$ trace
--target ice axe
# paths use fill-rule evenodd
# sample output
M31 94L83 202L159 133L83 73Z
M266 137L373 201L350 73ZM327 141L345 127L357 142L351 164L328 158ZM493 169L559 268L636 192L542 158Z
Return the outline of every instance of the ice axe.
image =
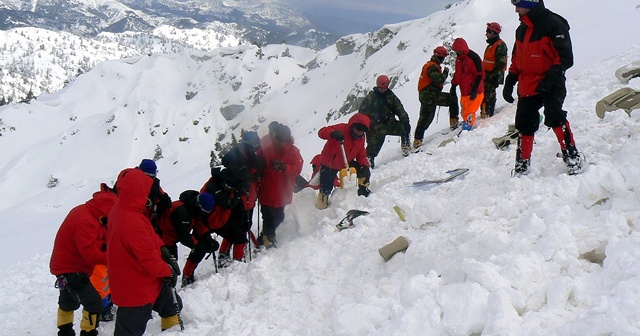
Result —
M342 189L344 189L344 179L342 178L348 178L350 181L352 175L357 175L356 170L354 167L349 167L349 166L346 153L344 146L344 142L343 140L340 144L345 164L345 168L344 168L339 171L339 175L340 187ZM357 179L356 182L357 184Z

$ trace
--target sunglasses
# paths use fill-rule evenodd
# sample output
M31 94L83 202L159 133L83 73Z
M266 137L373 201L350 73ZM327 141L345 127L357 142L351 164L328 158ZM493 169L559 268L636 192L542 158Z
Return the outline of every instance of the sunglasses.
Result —
M494 35L498 35L499 34L495 32L490 29L488 29L487 28L486 33L490 33Z
M517 5L519 3L523 1L524 0L511 0L511 4L513 5ZM532 2L536 2L536 3L540 1L537 0L528 0L526 1Z

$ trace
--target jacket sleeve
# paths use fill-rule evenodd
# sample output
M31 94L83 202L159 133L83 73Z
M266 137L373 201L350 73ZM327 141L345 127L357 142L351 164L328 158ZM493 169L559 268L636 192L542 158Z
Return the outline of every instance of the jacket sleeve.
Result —
M362 101L359 107L358 112L366 115L370 117L371 117L371 108L372 92L370 92Z
M394 113L398 116L399 120L403 125L408 124L410 123L409 118L409 117L402 104L399 98L394 93L392 96L392 101Z
M298 148L291 146L291 149L289 151L285 162L287 166L286 171L287 175L297 176L301 173L303 166L304 161L300 153Z
M101 247L102 247L104 240L104 236L101 232L102 229L98 220L98 219L86 217L79 220L80 221L76 226L76 230L75 238L78 249L84 259L91 265L106 265L107 262L106 257L106 251L102 251Z
M130 241L130 246L140 268L150 275L157 278L163 278L171 276L172 270L170 266L162 260L160 247L163 245L158 235L154 232L150 223L144 223L144 218L136 218L131 220L138 223L130 223L135 226L132 229L131 234L128 238Z
M183 205L174 210L171 214L171 221L176 232L179 242L186 246L190 248L196 247L190 233L192 220L185 205Z
M431 80L431 84L436 87L439 88L443 85L446 79L446 78L443 73L441 73L437 66L434 64L427 69L427 74L428 76Z
M330 140L331 138L331 131L339 129L334 125L330 125L328 126L322 127L318 132L318 136L322 139L326 140Z
M556 16L557 20L554 26L554 31L551 35L554 47L557 51L560 59L560 65L563 72L572 66L574 62L572 50L572 45L569 33L569 29L568 24L565 19L557 15Z

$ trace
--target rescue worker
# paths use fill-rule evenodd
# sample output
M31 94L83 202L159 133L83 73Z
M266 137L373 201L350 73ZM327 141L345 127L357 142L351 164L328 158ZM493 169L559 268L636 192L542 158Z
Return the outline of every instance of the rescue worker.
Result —
M495 114L496 96L496 90L498 86L504 83L504 74L507 64L507 55L508 49L506 44L500 37L501 27L499 23L495 22L489 22L485 31L487 46L484 53L483 62L483 69L485 73L484 88L485 95L481 107L481 118L486 118L491 117Z

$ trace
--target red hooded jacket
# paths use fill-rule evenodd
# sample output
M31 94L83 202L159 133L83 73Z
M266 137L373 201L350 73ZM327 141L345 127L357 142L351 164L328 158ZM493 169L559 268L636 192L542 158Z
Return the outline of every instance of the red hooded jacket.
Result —
M330 133L335 130L340 130L344 135L344 146L348 163L355 159L360 165L369 167L369 163L366 156L365 145L365 136L358 138L353 137L351 131L352 126L357 123L365 125L369 129L370 123L369 117L361 113L355 113L349 120L348 124L342 123L323 127L318 132L319 138L327 140L321 152L321 164L335 170L339 170L346 167L340 143L335 139L331 138Z
M77 206L71 210L61 225L57 233L50 262L50 272L55 275L79 272L91 276L95 265L106 265L106 252L103 247L105 243L106 227L100 223L100 218L108 215L118 198L113 192L102 190L93 194L92 198L84 204Z
M287 205L292 202L292 196L296 178L302 172L303 159L298 148L293 143L293 136L290 143L280 148L276 148L276 145L270 140L266 146L263 144L256 154L264 159L267 164L259 185L258 194L260 204L275 208L279 208ZM277 160L285 163L286 167L285 171L281 172L271 169L270 164L271 160Z
M155 232L149 219L144 213L153 180L139 169L125 169L119 174L117 182L118 190L118 201L109 215L108 222L107 243L107 264L109 272L112 300L116 305L124 307L137 307L154 303L159 295L165 277L171 276L172 271L169 265L162 260L160 248L163 244L161 238Z
M476 82L479 75L481 79L475 88L477 94L484 93L484 86L483 82L485 75L482 65L482 60L478 54L471 50L469 48L465 40L461 38L457 38L452 45L452 50L457 52L460 51L463 53L456 55L455 72L451 84L456 85L460 87L461 96L469 96L474 87L475 82Z

